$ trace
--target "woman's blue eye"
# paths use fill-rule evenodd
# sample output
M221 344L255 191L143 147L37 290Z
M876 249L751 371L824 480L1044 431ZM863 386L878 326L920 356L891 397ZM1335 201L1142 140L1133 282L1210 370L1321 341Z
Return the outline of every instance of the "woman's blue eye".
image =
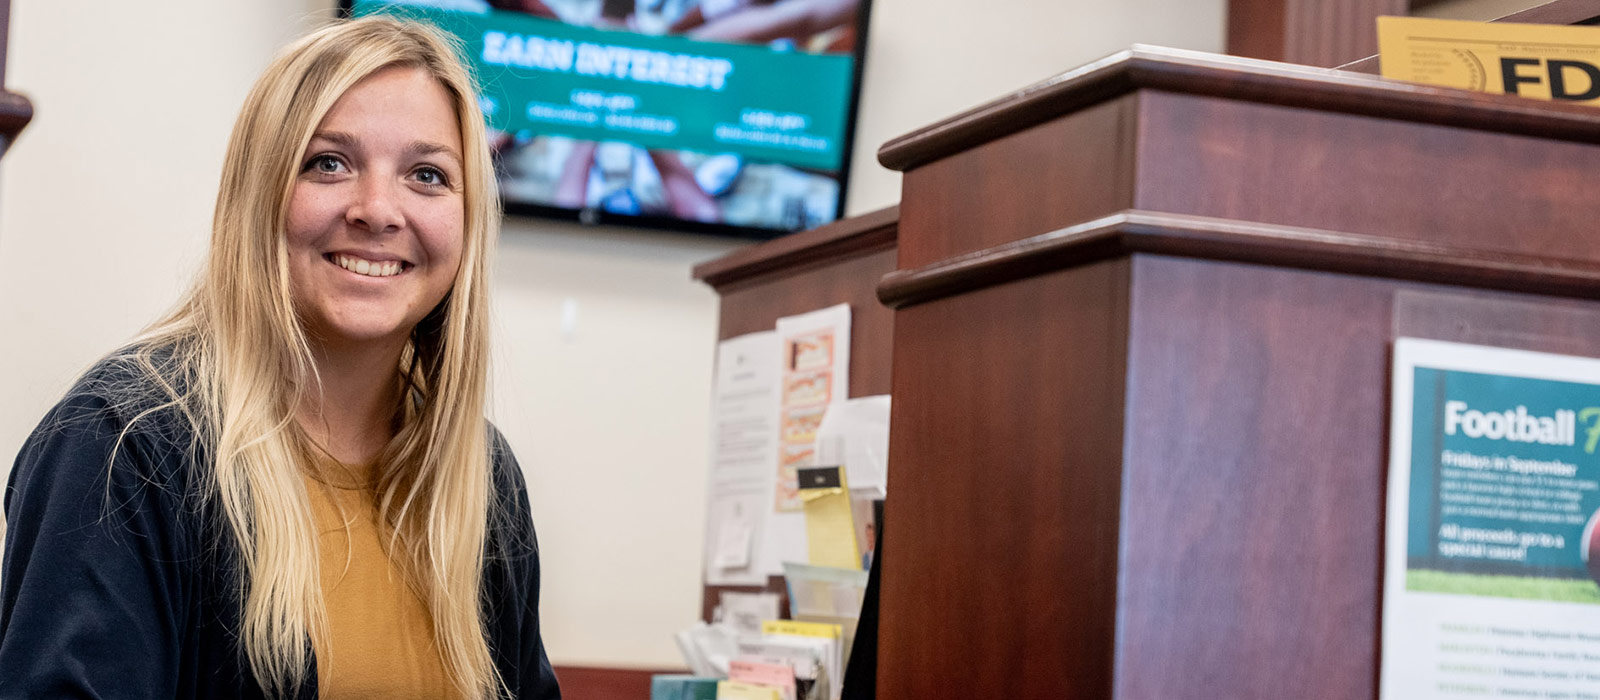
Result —
M441 186L446 184L446 180L443 173L437 169L428 167L417 170L416 176L421 184L432 186Z
M337 173L342 165L337 158L329 155L322 155L313 158L307 165L307 170L314 170L320 173Z

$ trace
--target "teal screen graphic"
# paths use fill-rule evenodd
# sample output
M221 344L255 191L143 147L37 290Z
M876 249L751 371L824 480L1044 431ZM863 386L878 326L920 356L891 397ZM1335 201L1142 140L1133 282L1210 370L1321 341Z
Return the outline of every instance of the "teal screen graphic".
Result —
M504 8L517 3L452 0L398 3L357 0L350 5L352 15L388 13L432 23L456 37L481 86L479 98L497 155L503 198L512 206L519 204L786 232L826 223L837 216L847 172L856 81L859 8L850 0L717 0L544 0L523 11ZM807 35L778 37L782 28L750 30L762 21L781 26L783 15L811 5L835 7L836 27L806 27ZM705 39L743 30L750 36L727 40Z

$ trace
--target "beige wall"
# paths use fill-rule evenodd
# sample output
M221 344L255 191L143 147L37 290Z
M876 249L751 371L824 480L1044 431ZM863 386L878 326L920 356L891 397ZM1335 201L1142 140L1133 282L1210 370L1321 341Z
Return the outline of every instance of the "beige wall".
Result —
M885 141L1061 72L1140 43L1218 52L1223 50L1225 34L1225 0L970 0L874 0L872 21L848 212L855 215L899 201L899 177L876 163L875 150Z
M731 241L617 229L594 231L541 221L514 221L505 229L497 281L494 418L507 433L529 476L545 567L544 619L547 645L556 663L658 667L679 665L671 634L697 617L710 367L716 323L715 295L688 280L690 266L731 249ZM122 3L15 0L7 86L35 99L36 120L0 165L0 366L15 368L0 379L0 475L35 422L83 367L130 335L174 300L202 255L227 130L247 89L275 47L327 14L328 0L164 0ZM875 164L876 145L905 131L1138 41L1217 51L1223 42L1223 0L995 0L876 0L848 209L855 214L898 201L898 177Z

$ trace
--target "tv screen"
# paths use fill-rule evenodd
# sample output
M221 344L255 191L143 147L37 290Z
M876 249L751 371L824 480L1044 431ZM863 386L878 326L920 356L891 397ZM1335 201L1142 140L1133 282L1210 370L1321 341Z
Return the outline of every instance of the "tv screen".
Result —
M482 87L481 102L495 153L502 197L509 213L766 238L821 225L840 217L847 181L869 0L342 0L346 14L389 13L427 21L458 37Z

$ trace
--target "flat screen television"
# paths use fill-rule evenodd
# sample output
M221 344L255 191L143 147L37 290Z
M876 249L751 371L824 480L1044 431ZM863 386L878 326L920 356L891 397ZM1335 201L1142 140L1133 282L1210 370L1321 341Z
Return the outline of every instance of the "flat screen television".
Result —
M389 13L427 21L458 37L481 85L480 103L486 116L507 213L767 239L827 223L840 217L846 191L870 0L340 0L346 16Z

